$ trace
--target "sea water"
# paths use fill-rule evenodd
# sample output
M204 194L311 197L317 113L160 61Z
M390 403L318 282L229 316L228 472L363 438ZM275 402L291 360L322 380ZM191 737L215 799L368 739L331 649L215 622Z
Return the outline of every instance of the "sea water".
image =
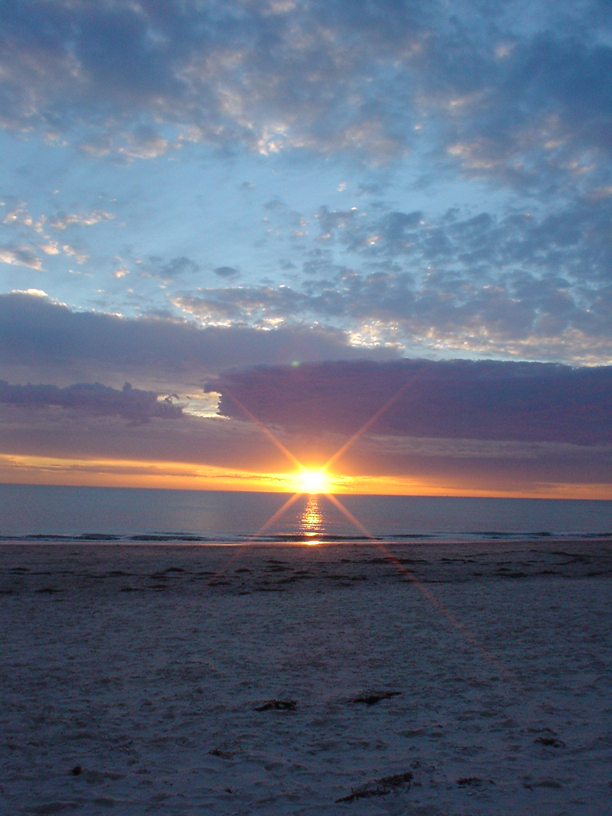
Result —
M0 485L0 540L116 540L128 543L165 541L236 544L246 540L276 542L367 540L371 536L400 541L447 541L500 540L527 537L563 536L594 537L610 535L612 531L612 501L344 495L331 498L324 495L305 495L292 498L290 494L22 485Z

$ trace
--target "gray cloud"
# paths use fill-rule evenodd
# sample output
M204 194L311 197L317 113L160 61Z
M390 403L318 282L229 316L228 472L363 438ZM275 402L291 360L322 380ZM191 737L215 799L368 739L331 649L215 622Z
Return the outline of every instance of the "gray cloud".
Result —
M259 472L263 462L286 471L286 461L255 425L216 419L203 420L184 413L177 422L151 416L150 421L134 423L108 414L96 414L86 410L37 410L19 405L0 403L0 446L3 455L55 457L62 459L81 459L85 468L87 459L130 461L145 469L150 462L189 463L200 466L212 465L227 469L235 468ZM109 464L108 468L116 471L117 465ZM160 475L169 472L161 468ZM93 467L100 468L99 461Z
M216 267L213 271L216 275L222 278L227 278L236 277L240 275L239 270L234 267L226 266L222 266L220 267Z
M471 175L503 176L513 184L532 186L537 182L550 194L568 185L580 184L580 176L590 165L606 176L611 150L612 97L608 83L602 80L612 69L612 50L607 42L598 39L596 29L585 33L584 26L588 27L588 16L582 17L583 30L539 33L532 38L516 44L500 62L506 63L494 82L484 80L480 90L483 95L475 106L468 102L465 111L456 117L456 138L446 146ZM562 168L570 169L570 173L562 173Z
M315 281L300 290L287 287L241 287L213 290L173 299L173 303L185 312L205 322L289 326L301 319L324 319L327 323L348 329L365 347L389 343L430 352L517 356L528 359L542 359L603 364L612 357L610 305L612 298L612 286L574 290L566 279L556 275L537 276L521 271L506 274L492 281L474 281L456 272L434 272L418 284L410 274L378 272L364 275L350 270L340 282Z
M526 266L533 272L559 272L584 280L599 281L612 279L612 249L609 239L609 223L612 216L612 196L595 200L580 196L547 209L546 214L540 214L538 208L508 208L500 214L485 211L466 217L454 209L433 218L423 211L405 212L391 209L381 215L364 211L334 212L323 206L317 214L320 230L319 238L332 239L350 251L357 252L362 259L409 260L412 266L419 263L421 272L427 270L434 263L472 273L485 266L489 273Z
M234 422L252 427L242 405L276 434L303 463L319 467L342 450L340 457L332 459L331 472L353 475L392 476L410 480L412 485L460 486L465 490L504 490L532 492L543 486L552 489L561 483L608 484L612 478L612 433L608 419L612 408L612 368L576 369L559 365L491 362L406 360L388 363L342 362L292 367L262 367L225 373L208 385L221 395L220 412ZM373 423L345 450L343 445L372 419Z
M58 385L95 380L114 383L129 379L139 387L146 387L157 392L195 387L210 374L231 366L264 363L288 363L294 360L354 359L370 355L394 356L394 349L369 352L351 347L346 333L338 330L297 326L268 331L245 327L216 327L200 328L193 323L158 317L124 318L102 313L73 311L44 297L23 293L0 295L0 376L12 381L53 382Z
M323 205L316 211L317 234L303 240L301 279L292 273L289 284L278 287L250 285L200 289L174 297L172 302L182 311L208 322L233 322L251 325L291 324L297 320L318 320L352 332L367 343L396 342L410 351L436 353L443 348L459 354L504 355L582 363L605 363L612 359L612 316L609 308L612 296L612 246L609 239L612 199L604 193L596 199L580 196L545 213L509 207L499 215L486 211L465 217L455 209L434 217L421 210L405 212L391 208L333 210Z
M96 416L117 416L128 420L135 425L149 422L153 418L174 419L182 416L182 408L174 404L171 397L160 398L155 393L134 389L127 382L121 391L97 383L91 384L78 384L63 388L52 385L11 385L0 379L0 403L28 408L44 408L55 406Z
M395 366L340 363L286 368L263 368L226 375L210 385L225 392L223 412L239 415L227 392L228 387L267 423L279 440L305 464L320 465L339 450L358 426L382 406L402 378L425 369L399 401L333 465L334 473L359 476L393 476L418 484L467 489L553 492L558 484L609 484L612 479L609 432L610 371L572 373L568 367L457 363L433 366L423 361L406 361ZM237 470L239 475L260 471L286 473L294 467L257 425L245 417L201 419L184 413L178 422L154 416L147 422L126 421L118 414L100 412L97 398L93 406L81 403L91 398L82 388L62 389L8 386L12 397L18 392L23 404L0 402L0 445L4 458L32 456L80 461L79 468L107 469L163 475L180 463ZM42 397L42 404L77 401L80 408L37 410L33 405ZM595 424L580 431L581 414L594 414ZM111 402L121 398L121 391L114 391ZM411 436L419 429L431 436ZM583 386L591 390L585 397L580 391ZM451 402L459 395L464 401Z
M345 145L390 150L401 140L381 119L361 73L373 59L341 36L330 38L330 30L359 36L360 26L375 23L380 37L389 37L393 28L364 5L358 15L344 19L343 7L293 5L280 14L262 4L227 3L221 11L216 3L161 3L149 0L137 6L59 3L52 6L35 0L21 0L5 12L0 57L5 70L0 110L5 126L27 131L33 124L54 132L69 129L75 120L92 134L81 142L85 150L100 155L116 151L130 158L158 155L181 141L167 139L154 128L154 122L187 127L180 138L225 143L236 141L268 153L290 144L324 150ZM389 4L386 10L398 22L416 27L416 15ZM111 113L112 117L99 116L100 109ZM355 97L355 78L360 100Z
M201 267L193 260L185 256L176 257L168 261L156 256L149 258L147 263L144 266L144 274L166 281L172 280L197 273Z
M403 360L392 362L335 362L288 367L262 367L225 373L211 383L209 387L222 394L219 412L228 417L246 419L241 403L266 424L299 432L321 433L325 431L350 436L374 417L382 406L388 405L369 430L370 434L416 437L558 443L582 445L612 445L612 367L576 369L561 365L483 361L461 361L435 362L419 360Z
M12 265L22 266L39 271L42 270L42 259L32 248L28 247L6 244L0 246L0 262Z

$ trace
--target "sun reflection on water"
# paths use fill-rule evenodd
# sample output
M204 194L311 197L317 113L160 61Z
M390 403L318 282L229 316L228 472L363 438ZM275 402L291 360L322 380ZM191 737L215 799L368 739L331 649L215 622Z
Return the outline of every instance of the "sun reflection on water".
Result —
M313 545L318 543L318 537L322 530L322 515L319 504L318 497L315 493L309 496L309 497L300 519L300 531L305 537L304 544Z

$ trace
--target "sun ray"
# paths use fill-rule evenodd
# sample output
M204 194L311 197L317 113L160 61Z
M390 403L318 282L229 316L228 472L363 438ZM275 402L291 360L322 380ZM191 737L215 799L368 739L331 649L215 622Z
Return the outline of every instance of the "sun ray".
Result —
M293 464L301 470L305 468L294 455L242 402L240 399L224 386L224 391L246 415L270 440Z
M358 440L408 389L423 373L427 369L424 367L418 371L383 405L374 414L360 429L356 431L344 445L326 462L325 467L329 467L334 463L355 444Z
M501 662L484 647L480 642L465 626L434 594L434 593L421 583L415 575L391 553L380 539L375 536L349 511L337 497L328 493L327 497L345 517L355 525L371 542L375 544L387 559L403 574L405 578L415 585L419 591L450 623L484 658L509 680L518 685L518 681Z
M225 392L243 412L298 469L298 473L301 477L301 484L302 490L298 490L258 531L245 542L232 557L223 570L219 571L210 581L213 582L239 557L243 549L248 546L295 502L299 496L305 493L325 493L331 500L332 496L326 470L329 465L335 461L355 443L366 430L370 428L383 413L394 403L421 374L424 368L412 377L382 406L377 411L328 461L324 466L317 470L307 469L295 456L242 402L238 397L225 387ZM352 517L359 528L360 523ZM349 513L344 508L342 512Z
M261 534L273 524L277 519L281 517L290 506L302 495L299 492L294 494L262 525L257 532L251 535L233 554L224 565L222 569L218 570L208 583L213 585L241 555L244 549L248 547L261 536Z

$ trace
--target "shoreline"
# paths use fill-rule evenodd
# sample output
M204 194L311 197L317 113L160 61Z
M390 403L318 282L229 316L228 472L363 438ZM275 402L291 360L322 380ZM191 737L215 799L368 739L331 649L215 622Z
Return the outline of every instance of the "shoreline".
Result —
M0 536L0 547L28 545L55 546L94 546L156 547L160 546L210 548L278 547L297 548L357 546L370 547L381 544L387 547L428 547L498 545L535 546L543 543L559 545L563 543L588 545L595 543L612 544L612 532L579 534L571 532L565 533L544 533L534 533L432 534L385 535L368 537L362 536L320 536L292 534L273 536L247 537L237 539L209 538L188 534L150 534L122 536L113 534L49 535Z

